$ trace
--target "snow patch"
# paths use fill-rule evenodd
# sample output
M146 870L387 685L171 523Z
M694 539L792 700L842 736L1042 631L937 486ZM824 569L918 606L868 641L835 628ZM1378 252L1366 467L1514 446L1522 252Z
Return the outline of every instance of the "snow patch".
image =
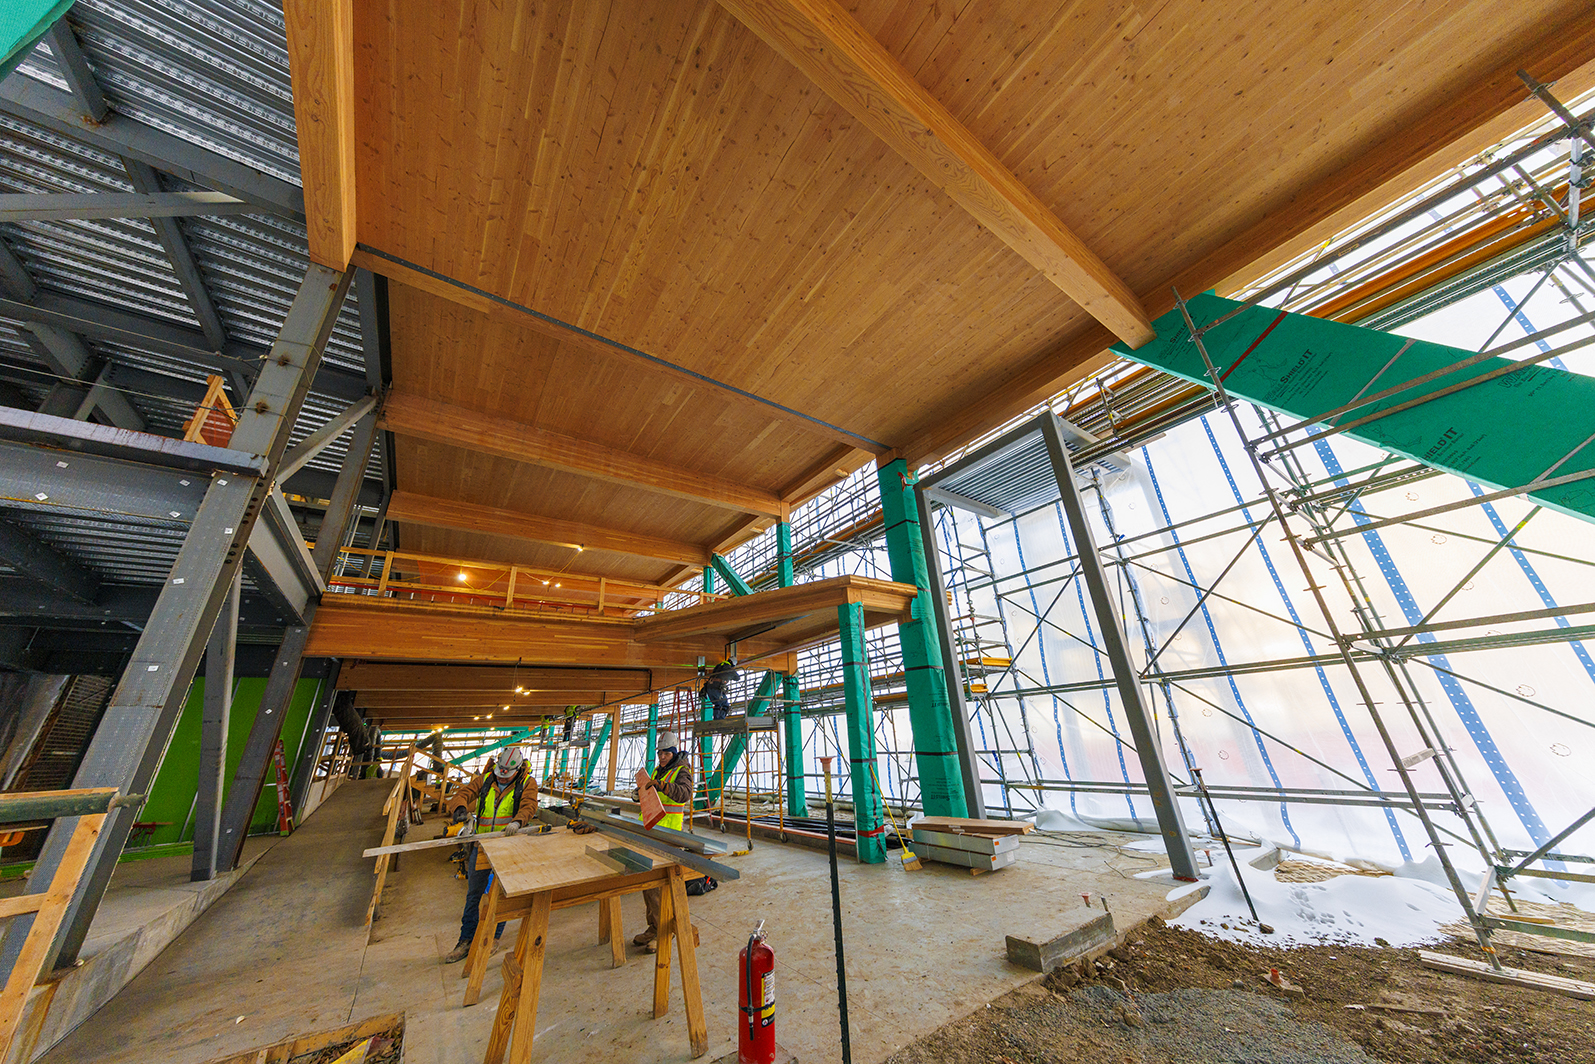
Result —
M1456 897L1448 890L1422 879L1394 876L1376 877L1345 875L1314 883L1287 883L1276 880L1271 870L1260 870L1242 862L1242 875L1262 922L1275 928L1274 935L1262 935L1254 924L1232 869L1227 864L1210 869L1210 893L1171 923L1218 937L1249 944L1295 944L1350 943L1374 945L1377 937L1392 946L1409 946L1434 942L1447 936L1437 928L1462 916Z

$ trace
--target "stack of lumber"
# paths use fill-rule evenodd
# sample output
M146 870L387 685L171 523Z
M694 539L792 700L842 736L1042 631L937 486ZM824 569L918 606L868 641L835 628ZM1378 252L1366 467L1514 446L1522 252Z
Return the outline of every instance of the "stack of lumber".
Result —
M944 817L922 817L912 824L912 833L915 853L924 859L971 868L975 872L990 871L1013 864L1017 858L1020 836L1035 829L1030 822Z

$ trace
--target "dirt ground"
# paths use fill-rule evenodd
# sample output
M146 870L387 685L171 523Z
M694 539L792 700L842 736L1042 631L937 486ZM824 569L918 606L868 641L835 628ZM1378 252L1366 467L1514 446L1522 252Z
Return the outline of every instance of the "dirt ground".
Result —
M1370 1060L1386 1064L1470 1064L1511 1061L1595 1062L1595 1004L1548 992L1481 981L1422 967L1416 949L1326 945L1292 949L1249 948L1155 921L1100 958L1065 967L920 1040L892 1057L889 1064L1210 1064L1227 1061L1261 1064L1358 1064ZM1500 949L1503 965L1595 982L1595 959ZM1300 994L1267 986L1262 977L1275 967ZM1477 959L1477 948L1454 942L1429 948Z

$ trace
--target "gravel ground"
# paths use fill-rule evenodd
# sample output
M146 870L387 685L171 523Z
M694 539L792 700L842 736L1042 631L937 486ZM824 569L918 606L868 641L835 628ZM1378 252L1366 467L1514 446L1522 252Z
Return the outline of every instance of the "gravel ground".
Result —
M1059 969L928 1035L889 1058L888 1064L1347 1064L1498 1064L1545 1060L1549 1064L1595 1064L1595 1004L1531 988L1495 984L1425 968L1414 949L1332 945L1292 948L1251 947L1154 921L1102 956ZM1595 959L1501 949L1503 964L1595 981ZM1477 956L1475 945L1448 942L1434 947L1460 956ZM1291 988L1283 991L1263 981L1276 968Z

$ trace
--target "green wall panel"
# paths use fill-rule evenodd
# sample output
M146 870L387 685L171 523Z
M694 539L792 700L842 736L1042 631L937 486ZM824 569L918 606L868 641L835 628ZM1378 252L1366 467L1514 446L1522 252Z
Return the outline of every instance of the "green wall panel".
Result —
M1595 430L1595 379L1541 364L1517 370L1348 430L1347 436L1497 489L1514 489L1538 480L1555 466L1554 478L1595 469L1595 444L1583 446ZM1471 351L1265 307L1251 307L1203 335L1204 343L1231 396L1261 405L1295 419L1318 418L1364 393L1374 395L1474 356ZM1116 344L1115 352L1211 388L1212 384L1178 308L1155 321L1158 339L1132 352ZM1348 412L1338 423L1346 424L1511 364L1514 360L1492 357ZM1530 492L1535 502L1585 520L1595 520L1595 477ZM1206 293L1189 301L1190 315L1199 328L1243 305ZM1526 357L1538 351L1523 347L1514 353Z
M147 842L154 845L191 841L193 836L191 817L197 787L204 678L195 679L139 821L161 823ZM229 723L226 775L229 789L266 685L266 678L237 678ZM287 763L290 773L323 680L303 679L298 682L284 722L282 735ZM277 819L275 771L268 767L265 786L250 825L251 834L274 830Z

